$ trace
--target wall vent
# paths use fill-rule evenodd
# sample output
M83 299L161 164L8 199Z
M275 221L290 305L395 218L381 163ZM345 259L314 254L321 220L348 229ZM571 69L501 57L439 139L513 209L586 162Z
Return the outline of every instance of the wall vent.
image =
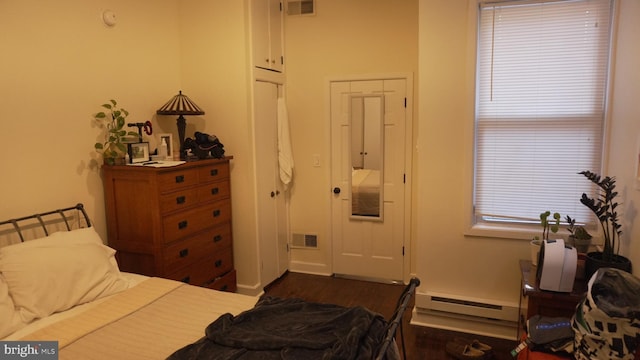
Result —
M288 0L287 3L287 8L286 10L288 15L315 15L315 0Z
M293 233L292 236L292 248L317 248L318 244L317 243L317 234L305 234Z

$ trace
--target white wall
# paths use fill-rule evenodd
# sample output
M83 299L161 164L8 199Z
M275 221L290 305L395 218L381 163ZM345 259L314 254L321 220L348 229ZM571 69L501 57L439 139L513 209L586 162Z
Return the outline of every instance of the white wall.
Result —
M100 130L92 126L93 115L103 109L99 106L112 98L130 112L129 121L135 122L153 121L157 132L166 132L175 127L175 122L164 124L155 121L155 111L175 93L180 85L179 23L176 15L178 2L174 0L145 0L132 2L124 0L97 1L65 0L46 2L35 0L2 0L0 6L0 106L3 110L0 126L0 218L6 219L83 202L100 233L106 240L103 189L100 172L95 163L94 142L101 140ZM109 28L101 21L104 9L114 9L118 21L115 27Z
M234 251L234 264L237 270L238 284L242 291L253 293L261 291L258 263L258 254L255 217L255 171L253 167L253 139L251 113L251 98L249 37L247 1L219 1L181 0L180 5L181 43L182 65L180 69L183 89L206 112L202 118L188 119L187 136L192 136L195 130L216 135L224 145L225 153L234 157L231 161L231 179Z
M246 16L247 1L180 0L62 0L54 2L31 0L0 0L0 106L3 110L0 126L0 220L83 201L102 236L106 238L102 181L98 169L92 166L93 146L100 134L91 124L92 115L100 109L99 105L113 97L131 113L131 121L153 121L156 132L172 132L176 140L175 118L155 116L155 111L181 89L206 111L205 116L188 118L187 134L197 129L219 135L232 159L235 256L240 285L251 288L259 284L255 239L251 134ZM286 18L287 86L296 177L291 206L292 231L318 233L320 251L298 250L291 255L297 263L326 265L331 259L327 252L329 208L328 136L325 113L324 84L327 76L412 71L416 76L414 127L417 149L414 155L414 206L411 241L412 269L422 279L422 289L517 302L519 279L516 260L530 256L526 240L464 237L471 173L473 97L473 27L469 13L474 1L429 0L373 1L340 1L317 0L317 16ZM618 177L626 217L624 254L640 264L638 205L640 194L635 188L635 163L640 123L640 69L640 3L636 0L622 0L611 106L611 132L608 173ZM110 29L101 22L101 12L108 7L116 12L119 24ZM313 154L321 155L321 167L312 167Z
M346 75L361 76L365 74L406 73L417 75L417 38L418 32L417 1L366 0L366 7L362 1L335 1L317 0L316 5L316 14L312 16L287 16L285 20L285 57L287 96L293 150L295 164L291 203L291 227L293 233L309 233L318 235L318 249L293 249L291 253L292 269L321 273L331 273L330 230L330 203L331 195L329 146L330 142L325 93L329 78ZM320 159L320 166L315 167L312 162L316 154ZM407 238L407 249L412 245ZM415 97L418 89L414 89Z
M416 271L422 282L419 292L431 291L518 304L520 281L517 260L529 258L528 240L465 236L470 214L472 168L474 61L475 1L420 0L420 13L419 128L417 178L418 194L417 253ZM639 129L640 107L638 103L640 88L640 71L637 66L640 55L639 27L640 5L636 0L621 0L618 39L614 60L615 70L611 103L609 163L604 173L618 177L625 214L623 255L629 256L636 264L640 259L638 239L640 220L638 213L640 194L634 187ZM635 275L640 273L636 265Z
M154 0L107 0L101 1L65 0L50 2L31 0L2 0L0 6L0 106L4 111L0 127L0 167L3 176L0 185L0 220L83 202L102 237L106 240L106 230L102 178L92 146L101 139L99 130L92 125L93 114L104 109L99 106L112 98L130 112L129 122L152 121L155 133L174 133L174 147L178 142L175 116L156 116L155 111L181 90L206 111L204 116L187 116L187 137L197 130L217 135L234 158L231 163L234 223L235 259L239 285L254 289L259 282L253 212L252 157L248 85L249 79L246 18L246 1ZM118 23L113 27L105 26L101 17L105 9L114 10Z
M640 182L637 178L637 163L640 159L640 112L640 2L636 0L621 0L618 14L619 18L617 40L614 62L614 72L612 92L610 107L611 111L610 136L608 140L609 146L607 175L616 176L618 189L622 199L621 211L624 215L622 246L621 253L630 258L634 267L633 272L636 276L640 276Z

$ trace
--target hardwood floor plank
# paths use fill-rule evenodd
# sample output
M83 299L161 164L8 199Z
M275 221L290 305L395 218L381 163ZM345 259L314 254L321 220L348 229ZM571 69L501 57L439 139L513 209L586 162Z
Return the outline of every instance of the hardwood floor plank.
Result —
M265 289L265 294L286 298L298 298L313 302L330 303L346 306L363 306L382 315L387 319L391 318L397 302L405 286L403 285L384 284L343 278L313 275L289 272ZM453 358L446 353L445 347L447 342L456 338L477 339L493 347L496 360L502 360L513 359L509 353L516 345L515 341L487 337L410 325L411 311L414 305L413 297L403 319L404 340L406 351L406 359L413 359L448 360ZM398 330L396 339L402 352L402 346L400 340L400 330Z

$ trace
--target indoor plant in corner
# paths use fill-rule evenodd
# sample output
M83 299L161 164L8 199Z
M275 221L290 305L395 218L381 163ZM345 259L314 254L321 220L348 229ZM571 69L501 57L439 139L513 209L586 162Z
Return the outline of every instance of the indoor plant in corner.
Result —
M580 225L576 225L576 220L567 215L565 219L568 225L567 228L570 234L567 240L568 244L575 247L578 253L587 254L590 245L592 237L585 228L585 227Z
M620 221L616 210L619 205L615 198L618 194L615 190L616 182L615 178L607 176L603 178L599 175L590 171L583 171L579 173L598 186L598 193L593 199L583 192L580 202L591 210L595 215L601 226L604 242L602 251L588 252L585 265L585 270L587 279L601 267L612 267L631 272L631 263L629 259L618 254L619 250L620 236L622 233Z
M138 133L131 131L127 132L124 128L126 123L125 119L129 115L128 111L122 108L118 108L116 100L111 100L101 106L108 110L108 113L99 112L93 116L99 127L105 129L105 139L104 143L98 142L94 145L96 151L103 154L104 163L108 165L114 165L120 162L124 163L124 160L119 161L119 159L124 159L124 155L127 151L126 145L123 141L126 137L131 136L137 137Z

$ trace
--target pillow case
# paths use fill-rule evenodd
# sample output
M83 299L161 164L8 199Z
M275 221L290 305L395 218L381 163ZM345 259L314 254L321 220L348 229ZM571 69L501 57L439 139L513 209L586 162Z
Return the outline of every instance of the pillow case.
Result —
M48 237L27 241L22 243L0 248L0 274L5 278L9 294L22 321L28 323L36 319L124 290L128 287L128 281L121 275L114 257L115 251L102 243L100 237L92 227L65 232L55 232Z
M16 310L13 301L8 292L8 286L0 274L0 319L3 319L0 322L0 339L3 338L16 331L25 325L21 320L19 314Z

